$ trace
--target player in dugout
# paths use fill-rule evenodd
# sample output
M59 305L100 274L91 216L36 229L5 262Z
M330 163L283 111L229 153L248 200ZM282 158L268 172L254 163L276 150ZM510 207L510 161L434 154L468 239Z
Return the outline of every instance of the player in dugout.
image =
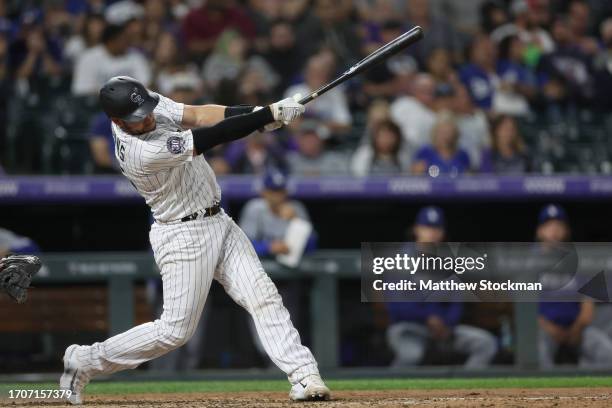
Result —
M494 336L485 330L470 325L460 324L463 308L462 304L458 302L441 303L437 302L389 302L387 305L390 318L392 322L387 331L387 341L395 356L392 365L396 367L413 366L422 363L428 351L437 351L439 355L454 352L468 355L463 366L469 369L478 369L487 367L497 352L497 342ZM413 229L414 238L416 243L439 243L445 241L446 229L444 213L439 207L433 206L423 207L418 213Z

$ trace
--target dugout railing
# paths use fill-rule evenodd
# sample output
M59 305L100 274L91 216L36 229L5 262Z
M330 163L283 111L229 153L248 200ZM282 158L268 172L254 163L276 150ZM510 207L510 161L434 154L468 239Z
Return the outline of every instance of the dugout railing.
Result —
M47 254L43 256L45 266L34 282L34 285L88 283L106 283L108 288L107 302L109 335L118 333L133 327L135 320L135 282L159 276L155 263L151 254L147 252L99 252L95 253L67 253ZM312 280L309 290L311 342L313 350L321 367L327 369L335 369L339 367L340 359L340 325L338 288L340 279L360 279L360 252L351 250L321 250L305 257L297 269L289 269L271 261L263 261L265 269L273 279L294 279L298 277L307 277ZM536 368L538 364L537 347L537 303L514 303L514 321L515 335L514 354L515 368L529 370Z

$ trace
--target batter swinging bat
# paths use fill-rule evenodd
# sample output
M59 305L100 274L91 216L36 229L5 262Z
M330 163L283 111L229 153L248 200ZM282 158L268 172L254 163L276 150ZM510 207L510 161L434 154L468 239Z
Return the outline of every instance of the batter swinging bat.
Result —
M358 74L367 70L396 54L423 38L423 30L419 25L376 50L354 65L334 80L316 90L309 95L301 99L299 103L303 105L309 102Z

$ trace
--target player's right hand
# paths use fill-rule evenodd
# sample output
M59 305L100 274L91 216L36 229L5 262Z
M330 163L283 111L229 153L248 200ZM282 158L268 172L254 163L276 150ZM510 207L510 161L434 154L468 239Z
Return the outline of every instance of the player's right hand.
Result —
M286 125L287 125L299 117L304 113L305 109L304 105L303 105L298 102L302 95L297 94L292 97L284 99L271 105L270 105L272 112L275 121L280 121Z

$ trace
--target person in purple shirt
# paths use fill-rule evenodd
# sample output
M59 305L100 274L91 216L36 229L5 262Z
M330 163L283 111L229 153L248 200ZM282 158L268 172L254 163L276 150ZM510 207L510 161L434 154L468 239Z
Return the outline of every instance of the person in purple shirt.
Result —
M466 172L470 170L471 164L468 153L462 149L458 147L458 142L459 132L455 121L452 115L448 113L441 113L438 117L437 121L432 130L432 143L421 147L415 154L412 167L412 173L417 174L427 174L433 177L436 177L441 174L455 176Z
M492 334L482 329L460 323L464 307L458 302L441 303L431 302L388 302L387 306L391 323L387 331L387 341L395 356L392 366L411 366L421 363L429 346L441 351L455 351L467 354L467 359L464 364L466 368L483 368L489 365L497 351L497 341ZM445 231L445 221L443 212L440 208L433 206L421 208L417 216L413 231L416 243L437 243L444 241Z
M585 300L581 302L541 302L539 306L539 324L540 328L539 345L539 360L541 368L550 368L554 366L556 357L560 350L567 355L576 353L578 357L578 363L584 367L593 367L608 368L612 367L612 342L603 331L591 325L593 320L594 308L593 301ZM539 242L554 244L566 241L570 238L570 228L567 215L563 208L554 204L549 204L542 209L539 215L536 237Z
M114 141L112 133L111 123L106 114L100 113L93 118L89 133L89 144L95 168L94 169L96 173L117 173L119 168L118 163L115 157L115 150Z

